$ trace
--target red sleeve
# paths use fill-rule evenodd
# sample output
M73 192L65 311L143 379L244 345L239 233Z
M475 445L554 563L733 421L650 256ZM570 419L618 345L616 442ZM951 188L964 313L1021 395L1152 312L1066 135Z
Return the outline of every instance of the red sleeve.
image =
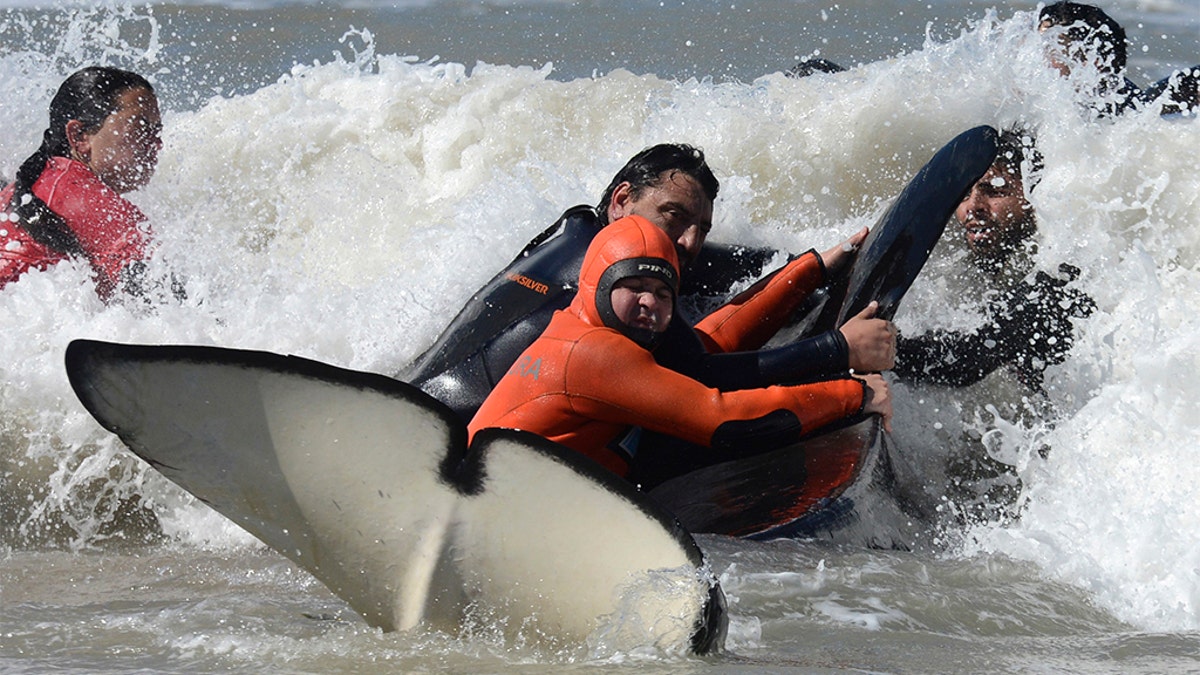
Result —
M0 289L17 279L22 275L32 269L44 270L51 265L64 259L62 255L33 240L22 230L18 229L15 224L0 223Z
M0 204L5 205L0 212L0 289L14 281L31 269L45 269L51 265L65 259L63 255L33 240L19 224L9 220L9 209L14 186L10 185L0 192Z
M779 331L809 295L824 282L825 273L822 261L816 251L809 251L757 283L701 320L694 328L710 353L758 350Z
M709 388L690 378L657 365L650 353L615 332L595 331L582 338L572 351L566 374L565 389L570 392L571 406L579 415L612 423L636 425L707 446L711 445L714 432L723 422L758 419L778 410L789 410L797 416L805 432L860 412L864 401L864 388L859 380L845 379L795 386L782 386L727 392Z

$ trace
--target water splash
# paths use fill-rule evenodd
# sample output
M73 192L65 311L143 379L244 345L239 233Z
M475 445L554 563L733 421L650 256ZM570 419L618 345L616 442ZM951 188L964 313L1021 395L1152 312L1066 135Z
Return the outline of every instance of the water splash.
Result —
M1031 198L1040 217L1038 265L1048 270L1067 260L1084 270L1079 283L1098 303L1066 361L1047 371L1048 398L1033 397L1002 373L964 391L897 384L898 442L926 463L930 482L944 487L951 556L1002 555L1033 561L1046 574L1079 585L1119 616L1143 627L1194 628L1198 593L1194 461L1200 427L1184 405L1195 398L1197 293L1200 283L1199 125L1193 119L1163 120L1152 109L1105 121L1080 116L1078 92L1044 67L1027 12L1004 21L991 13L953 39L839 74L795 80L774 73L749 82L673 81L621 71L565 82L551 79L552 68L454 64L379 53L369 29L347 31L330 63L295 66L257 90L166 107L163 157L155 180L133 198L151 217L160 247L151 268L184 278L189 299L146 307L99 304L84 270L65 265L26 277L0 295L0 321L7 329L0 353L0 471L5 547L106 547L164 537L219 549L246 546L231 527L132 460L79 408L62 372L61 353L71 338L214 344L294 353L362 370L393 373L427 345L474 290L568 205L593 201L623 159L650 143L676 139L703 146L723 183L713 238L798 251L830 245L874 218L932 152L967 126L1024 122L1036 127L1047 168ZM9 173L33 148L50 93L66 72L88 59L108 58L142 70L185 75L199 65L172 54L152 11L117 9L78 10L58 34L7 12L2 30L24 32L26 50L0 52L0 82L11 86L0 107L13 132L0 140L1 173ZM952 228L897 317L905 330L971 326L977 282L959 272L965 260ZM755 641L754 626L743 626L747 644Z

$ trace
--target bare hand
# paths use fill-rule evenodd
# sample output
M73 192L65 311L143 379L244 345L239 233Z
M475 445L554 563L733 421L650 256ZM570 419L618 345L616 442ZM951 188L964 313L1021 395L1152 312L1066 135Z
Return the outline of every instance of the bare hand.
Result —
M851 236L843 242L821 254L822 261L826 269L827 275L832 275L853 259L856 252L867 236L869 231L867 227L863 227L860 231Z
M856 372L879 372L894 367L896 348L895 340L897 331L893 323L886 320L873 318L878 306L878 302L872 302L857 315L848 320L840 329L847 343L849 352L849 367Z
M892 429L891 423L893 409L889 385L879 374L869 374L864 376L854 376L865 382L867 389L867 398L862 412L870 414L878 414L882 417L883 427L886 432L891 433Z

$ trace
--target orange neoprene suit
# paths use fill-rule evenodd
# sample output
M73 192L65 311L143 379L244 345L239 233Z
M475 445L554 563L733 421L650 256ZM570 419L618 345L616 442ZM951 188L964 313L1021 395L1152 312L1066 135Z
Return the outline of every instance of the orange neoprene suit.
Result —
M825 281L825 271L820 256L814 251L809 251L773 274L761 280L697 323L695 329L709 353L758 350L774 336L805 300Z
M630 216L605 227L590 244L580 273L579 291L568 308L556 312L547 329L520 357L488 397L469 425L470 434L487 427L517 428L533 432L577 450L624 477L629 471L629 457L611 443L629 426L638 426L678 437L705 446L728 449L732 456L766 451L824 425L861 412L865 396L864 383L850 378L810 384L721 392L656 364L652 354L616 329L605 325L597 308L597 295L611 293L613 278L602 279L607 268L630 258L665 260L678 269L673 243L663 232L639 216Z

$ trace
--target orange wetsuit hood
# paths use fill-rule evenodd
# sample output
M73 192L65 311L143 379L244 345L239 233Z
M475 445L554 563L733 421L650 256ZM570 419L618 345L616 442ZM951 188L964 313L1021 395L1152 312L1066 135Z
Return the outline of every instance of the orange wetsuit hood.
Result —
M611 295L614 284L625 278L646 276L660 279L671 288L673 299L678 290L679 268L674 244L665 232L641 216L632 215L620 219L601 229L588 248L580 270L579 290L568 310L593 326L605 326L618 331L647 349L652 349L662 335L646 329L630 327L618 318L612 306Z

